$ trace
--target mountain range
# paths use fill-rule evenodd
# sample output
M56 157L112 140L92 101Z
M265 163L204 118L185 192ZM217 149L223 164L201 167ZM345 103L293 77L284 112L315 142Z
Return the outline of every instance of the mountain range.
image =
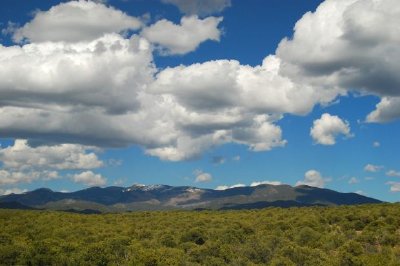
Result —
M304 185L294 187L287 185L275 185L263 184L252 187L239 187L222 190L207 189L185 186L151 185L134 185L130 187L94 187L70 193L56 192L46 188L39 189L21 194L11 194L0 197L0 208L23 209L45 209L87 213L117 212L145 210L173 210L177 209L194 210L200 210L209 209L218 210L241 209L250 209L270 207L292 207L346 205L380 203L381 201L354 193L342 193L327 189L312 187Z

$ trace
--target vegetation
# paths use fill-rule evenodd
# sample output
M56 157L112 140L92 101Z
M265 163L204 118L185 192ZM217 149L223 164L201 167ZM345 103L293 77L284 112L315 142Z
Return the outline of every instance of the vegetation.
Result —
M288 209L272 208L260 210L226 211L173 211L88 215L48 211L0 210L0 264L5 265L227 265L400 265L400 204L381 204L356 206L292 208Z

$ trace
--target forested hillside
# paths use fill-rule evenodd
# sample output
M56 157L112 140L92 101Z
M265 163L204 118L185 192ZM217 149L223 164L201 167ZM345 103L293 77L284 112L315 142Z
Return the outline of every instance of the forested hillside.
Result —
M0 264L5 265L400 265L400 204L376 204L356 206L287 208L269 208L261 210L226 211L173 211L88 215L49 211L13 210L0 210Z

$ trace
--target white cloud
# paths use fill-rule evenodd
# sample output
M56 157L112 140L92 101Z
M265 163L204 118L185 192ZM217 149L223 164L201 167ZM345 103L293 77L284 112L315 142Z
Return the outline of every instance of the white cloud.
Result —
M305 175L304 180L296 182L296 186L305 185L315 187L323 188L325 184L326 179L317 171L315 170L310 170L305 173Z
M365 164L364 171L371 172L377 172L384 168L383 166L375 165L371 164L367 164L366 166Z
M376 109L367 116L367 122L374 122L378 123L389 122L393 120L398 119L400 116L400 97L383 97L380 102L376 105Z
M211 174L207 173L204 172L200 170L195 170L197 171L194 171L195 176L196 174L195 181L196 182L198 183L203 182L209 182L213 180L211 179L213 179Z
M278 181L257 181L253 182L249 185L252 187L262 185L282 185L282 182Z
M384 98L400 96L400 78L398 74L400 70L400 51L398 47L400 32L398 25L400 20L400 11L397 0L327 0L322 3L314 13L308 12L296 23L294 36L290 39L284 39L277 50L277 54L285 63L280 74L290 76L294 82L312 84L323 90L329 90L333 88L339 88L359 91L369 94L377 95L383 98L376 111L369 115L367 121L372 122L383 122L399 117L399 100L395 98Z
M33 169L55 169L59 170L74 169L91 169L103 166L103 162L99 160L96 154L92 152L87 152L87 150L91 148L75 144L61 144L50 146L46 146L30 147L27 140L22 140L16 139L14 145L4 148L0 148L0 160L3 164L3 168L8 168L20 170Z
M319 144L326 145L334 145L336 142L336 137L341 134L345 135L345 136L349 137L351 136L349 124L347 121L344 121L337 116L333 116L325 112L321 117L313 122L313 126L310 131L310 134L315 142Z
M106 6L101 3L96 3L92 1L81 0L77 1L71 1L54 6L49 11L38 11L32 20L19 29L14 32L14 41L20 42L26 39L32 42L61 41L75 42L93 40L98 38L107 33L118 33L127 30L140 28L142 23L137 18L129 16L119 10Z
M82 183L88 186L103 186L106 184L107 180L102 175L93 173L92 171L86 171L78 174L72 175L71 178L74 182L78 183Z
M92 113L101 115L126 113L137 109L139 105L138 94L147 83L151 82L154 70L151 63L152 57L151 50L147 41L136 36L130 39L125 39L119 35L114 34L104 36L94 41L74 43L36 43L19 46L4 47L0 45L0 104L5 107L0 112L6 113L8 108L14 107L13 112L21 113L22 109L35 111L38 116L47 121L56 115L60 119L66 119L68 114L73 113L75 119L88 119ZM49 127L58 127L53 122L49 126L39 127L42 131ZM82 124L70 128L82 129Z
M400 182L388 182L385 184L390 185L390 191L393 192L400 192Z
M345 88L363 88L364 92L381 96L398 93L390 88L396 81L398 65L397 32L398 10L389 5L392 0L370 1L349 1L328 0L322 4L315 13L308 13L297 23L294 39L282 41L276 56L267 56L259 66L243 65L235 60L219 60L158 70L154 63L152 45L144 38L136 35L129 39L116 33L122 29L115 25L126 25L120 21L132 21L136 19L102 5L83 1L61 4L55 7L53 12L62 12L70 5L78 5L74 12L85 6L93 7L91 14L96 17L98 8L117 15L109 19L96 19L95 30L86 33L90 18L81 28L73 26L69 35L64 32L71 27L71 21L63 20L59 27L52 23L51 11L38 13L34 19L23 27L29 33L28 25L39 25L41 15L51 22L45 27L39 27L42 32L31 38L32 44L7 47L0 45L0 137L28 139L32 141L115 147L139 145L149 154L165 160L178 161L197 157L210 148L227 143L244 144L254 151L266 151L286 144L280 127L276 124L286 113L304 115L310 112L316 104L324 105L334 100L336 96L346 94ZM68 42L55 42L57 35L52 35L53 30L69 38ZM374 82L380 77L387 77L378 89ZM335 143L335 136L329 135L323 142ZM376 16L363 16L370 11L376 11ZM387 12L384 23L380 23L383 11ZM385 25L385 30L376 30L380 25ZM360 45L361 36L367 40ZM73 21L75 15L68 15ZM127 28L135 28L133 23ZM176 25L181 30L182 25Z
M196 16L192 16L188 17L183 17L181 20L180 25L175 24L170 21L163 19L148 27L143 29L141 35L154 44L161 48L161 54L185 54L195 50L203 42L208 40L219 41L221 33L218 26L222 19L221 17L208 17L204 19L200 19Z
M37 171L30 170L26 171L12 171L6 170L2 169L4 170L0 170L0 186L3 185L9 185L23 183L30 183L37 180L44 180L46 181L60 178L60 177L57 171L47 171L49 170Z
M0 189L0 195L18 194L22 194L28 191L27 190L27 189L14 188L10 188L8 189Z
M217 190L225 190L229 188L229 187L225 185L222 185L218 186L214 189Z
M365 192L361 191L362 190L358 190L356 191L355 192L355 193L361 195L365 196L366 195Z
M376 141L374 142L373 143L373 147L377 148L381 146L380 142Z
M314 104L308 98L314 98L303 94L295 96L291 95L290 81L276 77L276 69L280 62L270 58L261 66L254 68L242 66L236 61L218 61L185 67L169 68L160 72L158 76L154 77L155 68L152 62L152 51L147 41L136 36L129 39L113 34L90 42L70 43L35 43L21 46L7 47L0 46L0 137L17 137L59 143L67 142L109 147L124 146L135 144L142 146L148 154L172 161L189 159L199 156L206 150L214 146L232 142L248 145L251 150L262 151L282 146L287 142L281 139L281 129L273 123L280 119L280 115L259 115L259 113L304 112ZM234 102L225 104L227 96L236 92L224 93L235 87L240 88L239 93L244 98L235 100L233 96ZM282 90L276 90L276 85L282 86ZM227 83L220 83L228 76ZM270 79L275 81L268 86ZM287 109L280 106L292 106ZM232 82L240 85L231 86ZM290 101L284 104L279 101ZM214 88L222 88L216 92ZM257 84L252 85L252 80Z
M386 175L390 177L400 177L400 172L394 170L390 170L386 172Z
M360 182L356 177L353 177L349 179L348 183L351 184L356 184Z
M206 15L220 12L231 5L231 0L160 0L164 3L172 4L177 6L182 13L189 14Z

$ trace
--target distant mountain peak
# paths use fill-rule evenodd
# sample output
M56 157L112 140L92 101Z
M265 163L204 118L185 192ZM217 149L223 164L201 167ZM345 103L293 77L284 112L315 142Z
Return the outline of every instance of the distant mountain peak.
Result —
M135 184L129 187L94 187L74 192L64 193L54 192L49 189L43 188L17 195L0 196L0 203L11 203L3 206L23 206L31 208L61 210L88 210L106 212L145 210L194 209L244 209L274 207L330 206L335 205L346 205L380 203L381 201L354 193L342 193L332 190L303 185L294 187L287 185L277 185L261 184L257 186L236 187L223 190L203 189L190 186L180 186L176 187L162 184L150 185Z

